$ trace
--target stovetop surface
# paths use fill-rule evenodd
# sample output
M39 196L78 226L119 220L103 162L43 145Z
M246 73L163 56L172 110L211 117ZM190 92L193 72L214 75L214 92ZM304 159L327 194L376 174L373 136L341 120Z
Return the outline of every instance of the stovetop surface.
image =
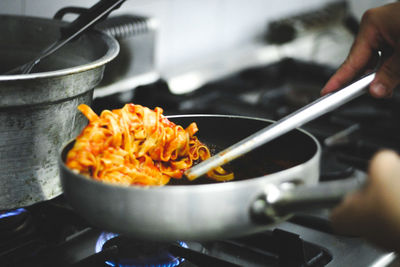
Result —
M369 266L393 255L373 247L359 238L341 236L334 233L324 211L316 213L297 213L290 220L272 226L264 232L228 240L217 240L208 242L180 241L170 243L136 240L107 232L92 227L78 216L68 205L62 195L50 201L40 203L26 209L18 215L5 220L0 221L0 232L2 236L0 244L0 266L7 266L174 266L323 266L347 266L350 262L354 266Z

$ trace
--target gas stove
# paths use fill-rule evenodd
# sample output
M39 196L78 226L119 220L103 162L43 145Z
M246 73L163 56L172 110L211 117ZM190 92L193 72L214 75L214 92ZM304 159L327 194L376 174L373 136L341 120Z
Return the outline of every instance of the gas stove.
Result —
M62 196L30 207L0 213L0 266L7 266L350 266L386 266L398 260L394 253L378 249L360 238L338 235L331 228L328 209L297 213L289 220L271 227L263 232L231 240L217 240L205 242L178 240L172 243L160 243L136 240L98 229L90 225L77 215ZM179 114L233 114L277 120L319 97L319 91L334 70L327 66L286 57L276 63L246 69L205 84L196 90L182 94L172 94L167 81L161 79L153 83L137 87L130 91L94 99L93 107L96 112L106 109L119 108L128 101L153 108L160 105L166 115ZM396 123L400 115L400 96L396 93L392 98L380 100L365 95L326 115L307 124L303 128L313 134L322 145L321 173L320 180L325 181L351 178L357 175L365 175L368 160L379 149L390 148L400 151L400 130Z
M76 215L61 196L48 202L2 214L1 225L0 262L2 266L115 266L226 266L230 267L239 266L346 266L351 263L355 266L383 266L394 259L394 255L374 248L358 238L334 235L329 226L329 221L322 217L298 214L289 221L278 225L261 233L230 240L218 240L207 242L179 241L168 243L149 242L127 238L92 227Z

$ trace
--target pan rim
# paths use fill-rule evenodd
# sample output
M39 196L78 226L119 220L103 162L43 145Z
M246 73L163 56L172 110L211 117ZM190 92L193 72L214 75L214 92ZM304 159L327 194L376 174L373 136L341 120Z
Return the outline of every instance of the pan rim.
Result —
M208 190L211 188L216 191L221 190L225 190L230 187L234 187L246 184L258 183L259 179L264 179L281 174L289 173L317 157L319 158L321 153L321 146L317 138L307 131L299 127L291 131L299 131L307 136L312 140L316 147L316 150L312 157L311 157L304 162L277 172L261 176L243 180L206 184L173 185L153 186L147 186L131 185L127 186L123 185L107 183L108 182L99 181L75 172L66 166L63 159L64 152L71 143L75 141L75 138L67 142L61 149L58 158L60 168L69 173L69 176L78 179L83 180L96 186L112 188L116 190L141 191L146 190L159 191L186 191L190 188L197 188L197 190ZM205 117L212 117L221 118L238 119L255 120L273 123L276 121L263 118L238 115L208 114L184 114L182 115L174 115L164 116L170 119L170 118Z

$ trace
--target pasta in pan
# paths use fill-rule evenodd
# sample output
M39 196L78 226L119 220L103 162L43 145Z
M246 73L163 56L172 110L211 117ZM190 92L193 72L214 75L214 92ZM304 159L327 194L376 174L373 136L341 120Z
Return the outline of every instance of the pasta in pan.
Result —
M154 110L139 105L127 104L122 109L105 110L98 116L89 106L82 104L77 108L88 118L89 123L77 138L73 148L67 153L66 165L73 170L88 177L106 182L127 185L166 185L171 178L180 179L186 170L198 161L202 161L210 157L210 151L207 146L200 142L195 134L198 130L196 123L191 123L186 129L170 121L162 114L163 110L157 106ZM206 174L210 178L219 181L225 181L233 179L233 173L228 173L221 166Z

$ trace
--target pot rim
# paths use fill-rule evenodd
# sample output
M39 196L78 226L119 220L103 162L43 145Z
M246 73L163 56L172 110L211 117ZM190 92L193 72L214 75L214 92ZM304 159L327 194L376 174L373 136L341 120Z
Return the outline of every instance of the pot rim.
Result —
M68 75L72 74L86 71L100 67L104 65L112 60L119 54L120 48L118 41L112 36L101 31L94 29L90 29L87 33L98 35L104 41L108 48L107 52L101 57L95 60L88 63L76 66L53 71L50 71L35 73L11 75L0 75L0 81L10 81L25 80L43 78L50 78L60 76ZM25 16L22 18L29 19L39 20L46 21L51 21L51 19L47 19L38 17ZM6 17L11 18L20 16L6 15L0 15L0 17ZM64 23L61 21L56 21L55 19L54 23Z

